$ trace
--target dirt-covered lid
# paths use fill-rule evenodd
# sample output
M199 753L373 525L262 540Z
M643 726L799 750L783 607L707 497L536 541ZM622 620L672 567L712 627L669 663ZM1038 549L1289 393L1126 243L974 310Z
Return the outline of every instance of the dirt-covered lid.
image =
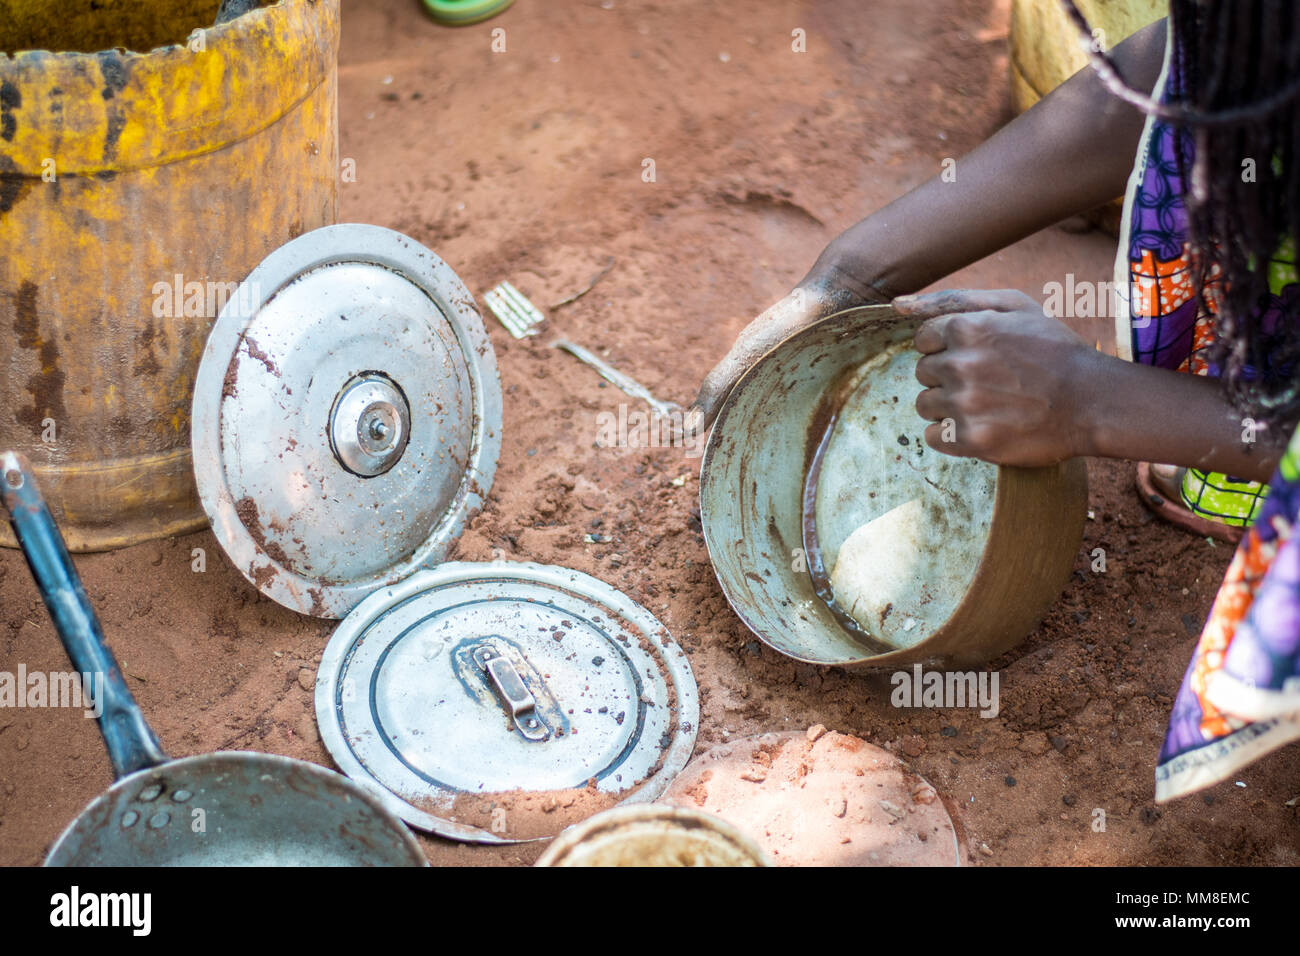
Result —
M450 562L374 592L339 625L324 653L316 680L316 710L321 736L337 765L350 777L378 789L396 814L418 828L461 840L500 843L552 836L566 824L617 803L650 801L660 794L691 757L699 720L697 689L686 655L651 613L595 577L564 568L512 562Z
M218 541L242 573L263 593L294 610L322 617L342 617L373 591L442 560L470 515L480 509L493 479L500 447L501 395L494 353L472 298L459 278L434 253L399 233L371 225L349 224L315 229L269 254L229 298L213 326L200 365L193 398L192 449L199 494Z

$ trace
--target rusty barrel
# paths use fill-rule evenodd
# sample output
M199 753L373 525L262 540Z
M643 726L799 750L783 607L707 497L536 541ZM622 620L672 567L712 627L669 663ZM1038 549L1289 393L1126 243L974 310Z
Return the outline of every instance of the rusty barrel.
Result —
M1012 0L1009 37L1010 47L1009 67L1013 105L1017 112L1024 112L1088 63L1076 29L1066 17L1059 0ZM1077 5L1093 29L1094 42L1108 50L1141 28L1167 14L1168 0L1077 0ZM1090 211L1089 218L1111 234L1118 235L1122 204L1117 200Z
M1087 56L1081 48L1077 30L1067 18L1058 0L1012 0L1010 31L1010 69L1013 105L1018 113L1027 110L1086 64ZM1168 11L1168 0L1076 0L1078 7L1092 27L1094 39L1102 48L1108 50L1141 28L1166 15Z
M289 238L336 221L338 0L285 0L214 27L219 0L0 0L0 258L0 303L8 333L0 366L0 446L27 454L73 551L104 550L204 527L191 466L189 408L198 361L214 317L254 265ZM15 544L6 526L0 544Z

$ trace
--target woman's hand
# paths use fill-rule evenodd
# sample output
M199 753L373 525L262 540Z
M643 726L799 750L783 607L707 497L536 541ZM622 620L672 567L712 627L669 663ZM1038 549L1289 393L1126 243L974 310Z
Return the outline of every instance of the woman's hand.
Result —
M729 351L704 379L697 397L688 410L684 422L687 434L698 434L711 426L732 388L748 369L767 352L795 332L826 316L845 309L868 304L884 304L889 298L869 288L850 288L850 283L808 278L787 295L750 322L741 332Z
M1091 358L1099 355L1065 325L1047 316L1038 302L1016 290L982 291L956 290L896 298L892 305L900 314L928 318L915 335L915 346L921 354L915 375L924 388L915 403L919 415L932 422L924 432L928 446L950 455L973 457L1003 465L1044 466L1093 451L1084 401Z

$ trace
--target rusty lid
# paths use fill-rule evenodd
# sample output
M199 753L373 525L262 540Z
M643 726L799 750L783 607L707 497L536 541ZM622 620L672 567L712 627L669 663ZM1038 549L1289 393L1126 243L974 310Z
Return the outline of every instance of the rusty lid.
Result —
M697 688L685 653L650 612L605 583L573 569L514 562L448 562L373 593L338 626L322 656L314 692L321 738L341 771L381 793L394 813L418 828L470 842L503 843L554 836L566 822L618 803L648 802L660 794L691 756L699 720Z
M372 225L346 224L314 230L280 247L257 266L223 307L207 341L195 385L191 438L198 492L218 541L240 571L264 594L297 612L340 618L373 591L441 561L491 487L500 446L501 394L494 354L472 298L459 278L434 253L401 234Z

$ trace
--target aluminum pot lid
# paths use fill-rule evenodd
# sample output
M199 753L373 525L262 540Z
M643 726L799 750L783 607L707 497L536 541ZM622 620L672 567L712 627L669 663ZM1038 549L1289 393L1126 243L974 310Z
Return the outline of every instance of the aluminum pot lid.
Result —
M464 841L499 844L553 836L568 820L547 805L596 808L655 800L692 754L699 718L697 689L686 655L652 614L610 586L579 571L517 562L450 562L373 593L339 624L322 657L314 693L320 737L345 774L380 791L396 814L417 828Z
M397 232L371 225L345 224L318 229L292 240L264 259L225 303L208 338L196 380L192 414L192 450L199 495L218 541L240 571L263 593L291 609L321 617L341 617L376 589L441 561L491 487L500 447L501 392L494 354L471 295L451 269L429 250Z

